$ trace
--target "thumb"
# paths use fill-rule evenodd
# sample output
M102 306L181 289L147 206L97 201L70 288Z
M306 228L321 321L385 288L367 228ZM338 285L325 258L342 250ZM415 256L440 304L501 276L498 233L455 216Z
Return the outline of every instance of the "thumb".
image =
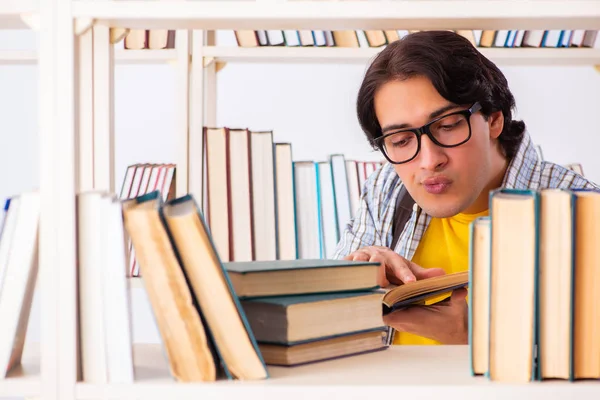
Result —
M460 288L454 290L451 295L451 302L455 302L462 301L467 297L468 291L466 288Z
M444 275L445 271L441 268L424 268L412 262L411 263L411 269L418 281L420 280L434 277Z

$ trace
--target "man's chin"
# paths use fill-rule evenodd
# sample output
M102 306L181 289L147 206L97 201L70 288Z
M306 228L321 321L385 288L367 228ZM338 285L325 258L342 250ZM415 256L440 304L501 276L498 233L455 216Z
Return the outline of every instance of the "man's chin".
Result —
M459 202L455 202L448 199L444 199L440 198L437 202L426 201L418 204L425 212L432 217L437 218L447 218L452 217L460 213L464 209L463 205Z

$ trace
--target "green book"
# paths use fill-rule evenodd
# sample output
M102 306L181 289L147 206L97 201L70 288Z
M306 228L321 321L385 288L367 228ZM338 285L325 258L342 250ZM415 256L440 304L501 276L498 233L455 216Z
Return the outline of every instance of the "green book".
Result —
M384 327L381 310L381 301L384 291L369 291L266 297L241 301L248 320L258 342L292 345L335 337L350 333L379 329Z

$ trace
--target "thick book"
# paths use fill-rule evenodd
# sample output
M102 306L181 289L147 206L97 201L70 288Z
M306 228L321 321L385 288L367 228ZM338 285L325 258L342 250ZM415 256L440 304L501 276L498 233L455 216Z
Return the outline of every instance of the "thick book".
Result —
M510 383L526 383L536 379L536 350L538 346L538 295L539 193L532 190L498 189L490 193L491 240L490 308L489 343L489 365L487 374L491 380Z
M420 280L406 284L386 288L387 291L383 297L383 314L385 315L397 310L413 305L424 304L425 301L446 293L450 293L454 290L468 286L469 280L468 271L443 275Z
M381 304L382 290L356 292L316 294L259 298L242 301L242 305L258 343L264 343L293 345L317 339L323 339L349 333L375 329L384 327L381 311Z
M379 263L343 260L315 259L299 259L294 260L257 261L249 262L228 262L224 264L236 293L241 298L317 293L325 293L374 289L378 287L377 278Z
M280 366L293 367L319 362L384 350L388 348L386 344L386 330L383 328L360 332L356 332L318 340L314 340L292 345L278 344L260 343L259 346L267 364Z

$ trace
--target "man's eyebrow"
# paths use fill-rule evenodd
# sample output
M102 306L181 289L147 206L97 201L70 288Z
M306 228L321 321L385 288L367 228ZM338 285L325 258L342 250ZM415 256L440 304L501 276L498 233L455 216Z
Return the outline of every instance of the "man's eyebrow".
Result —
M446 113L447 111L452 110L458 107L456 104L449 104L434 111L429 114L429 119L431 120ZM401 123L399 124L394 124L388 125L382 128L382 133L384 134L389 131L402 129L409 128L411 125L407 123Z

